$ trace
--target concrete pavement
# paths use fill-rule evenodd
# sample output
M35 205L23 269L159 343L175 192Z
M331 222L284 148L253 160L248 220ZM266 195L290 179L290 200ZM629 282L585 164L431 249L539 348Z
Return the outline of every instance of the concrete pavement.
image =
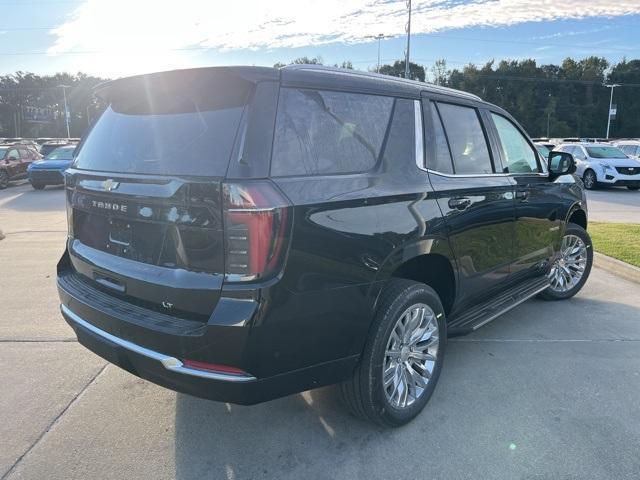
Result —
M640 459L640 287L596 269L582 293L568 302L529 301L469 336L450 341L440 382L428 407L412 424L398 430L382 430L346 415L331 387L287 397L250 408L206 401L162 389L106 363L76 343L58 311L54 282L55 268L66 234L64 207L61 190L33 191L26 185L0 192L0 227L8 237L0 242L0 287L3 303L0 323L0 479L210 478L215 479L335 479L440 478L569 479L638 478Z
M587 196L589 211L589 217L590 221L623 223L640 223L640 191L631 191L625 188L616 187L614 188L603 188L596 190L588 191Z

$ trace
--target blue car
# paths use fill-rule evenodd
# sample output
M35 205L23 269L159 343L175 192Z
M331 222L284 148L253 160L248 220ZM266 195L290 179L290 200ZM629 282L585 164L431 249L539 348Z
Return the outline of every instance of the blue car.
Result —
M73 160L73 155L76 145L67 145L56 148L43 159L31 163L28 168L28 177L30 182L34 189L39 190L43 189L48 185L60 185L64 184L64 173L66 169L70 167Z

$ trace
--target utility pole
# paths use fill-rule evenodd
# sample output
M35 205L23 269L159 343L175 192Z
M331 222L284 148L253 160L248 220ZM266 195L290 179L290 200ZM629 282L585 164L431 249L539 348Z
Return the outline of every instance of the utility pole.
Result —
M377 59L377 64L376 73L379 73L381 59L380 61L381 55L380 57L381 51L381 40L385 38L389 38L393 36L391 35L387 35L380 33L381 34L367 36L364 38L369 38L376 39L378 40Z
M406 27L407 38L407 42L405 60L405 78L409 78L410 68L409 70L410 54L410 47L411 25L411 11L412 9L411 0L407 0L408 16L408 21Z
M605 88L606 87L611 89L608 116L607 126L606 139L609 139L610 127L611 118L611 114L613 95L614 88L621 86L618 84L605 84Z
M65 85L58 85L59 88L62 88L63 92L64 100L65 114L65 118L67 135L67 139L70 139L69 116L66 93L66 88L70 88L69 86Z

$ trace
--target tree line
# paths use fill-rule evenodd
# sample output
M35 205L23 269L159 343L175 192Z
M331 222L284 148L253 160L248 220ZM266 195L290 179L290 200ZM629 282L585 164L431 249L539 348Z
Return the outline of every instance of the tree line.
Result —
M504 108L515 116L532 136L570 137L601 137L605 135L610 91L604 84L619 84L614 93L614 102L617 106L617 115L611 125L611 137L640 137L640 59L626 60L611 65L605 58L592 56L579 60L567 58L559 65L549 64L539 65L534 59L491 61L481 66L470 64L461 68L449 68L445 60L439 60L429 67L410 62L410 75L412 79L471 92ZM0 76L0 137L51 137L66 136L64 101L65 93L68 107L71 137L81 136L106 106L91 93L94 87L106 79L79 73L74 75L66 73L42 76L32 73L18 72L14 74ZM380 74L404 77L404 60L379 66ZM288 63L307 64L324 64L322 57L300 57ZM353 70L353 63L347 60L336 66ZM279 62L274 67L286 66Z

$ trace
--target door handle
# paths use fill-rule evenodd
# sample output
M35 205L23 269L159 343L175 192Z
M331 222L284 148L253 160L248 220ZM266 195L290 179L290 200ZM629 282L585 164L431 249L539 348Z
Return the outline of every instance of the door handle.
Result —
M516 199L523 201L527 200L529 194L527 190L517 190L516 193Z
M460 210L464 210L470 206L471 205L471 201L469 198L465 197L462 197L458 198L453 198L448 201L448 204L450 208Z

